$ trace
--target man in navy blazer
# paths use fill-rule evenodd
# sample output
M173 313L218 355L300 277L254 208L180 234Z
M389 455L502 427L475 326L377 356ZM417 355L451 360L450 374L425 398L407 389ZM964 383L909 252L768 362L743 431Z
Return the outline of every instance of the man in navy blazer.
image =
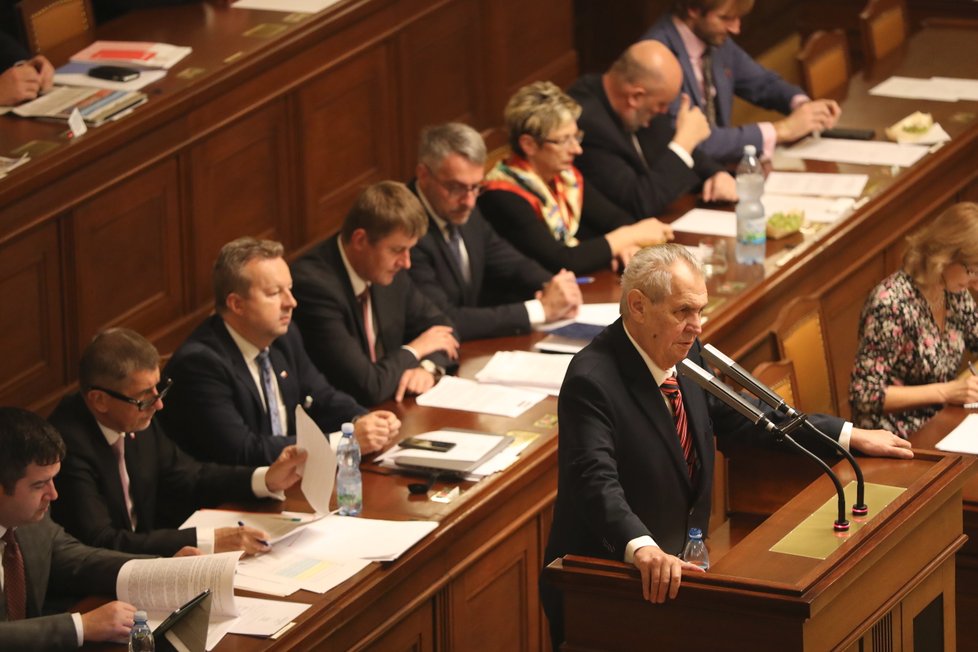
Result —
M53 519L85 544L124 551L170 556L189 546L207 553L243 550L247 553L266 552L267 533L251 527L196 528L176 529L196 508L266 498L284 499L283 491L298 481L297 467L305 462L305 452L293 446L286 447L271 467L237 466L198 462L180 449L153 417L163 406L169 384L160 381L159 356L155 347L137 332L117 327L98 334L83 352L79 367L80 392L64 397L49 419L60 431L68 449L55 485L62 497L52 508Z
M684 378L678 378L682 411L672 406L664 391L674 375L674 367L685 357L703 366L700 354L701 312L707 304L707 289L700 265L681 245L667 244L643 249L630 262L622 280L621 317L572 360L559 396L558 490L552 527L543 564L569 553L632 562L641 572L644 599L659 603L676 596L683 573L697 568L678 559L690 527L708 533L714 463L714 436L757 441L762 435L751 423ZM836 417L815 414L819 426L845 446L868 454L911 458L910 443L887 431L858 429ZM555 650L564 637L560 594L544 580L540 591L550 622ZM683 413L691 447L683 448L675 413Z
M574 161L587 183L597 188L614 203L637 218L659 215L677 198L701 185L703 201L735 201L737 197L735 181L722 165L696 148L710 133L710 127L699 108L689 105L688 98L681 100L674 127L667 113L669 105L678 97L683 77L679 63L670 50L657 40L643 40L630 46L603 75L591 74L580 77L567 91L583 108L577 124L584 133L583 152Z
M674 0L670 14L666 14L643 35L643 39L653 39L665 43L680 61L683 73L682 91L709 117L707 93L712 93L715 110L712 133L700 146L705 153L720 161L733 162L741 159L745 144L754 144L758 152L770 157L776 144L795 141L812 132L834 127L842 111L836 102L831 100L810 100L801 88L788 83L775 73L758 64L729 37L740 33L740 20L753 8L754 0ZM733 95L758 106L785 114L785 118L773 123L766 122L743 125L732 125ZM702 61L707 54L713 59L708 71L713 80L713 91L705 89ZM674 117L680 108L677 100L669 109Z
M65 453L64 444L54 427L35 414L18 408L0 407L0 518L0 549L4 556L3 588L0 592L0 650L56 651L74 649L87 642L114 641L126 638L133 624L135 606L116 600L84 613L54 613L53 606L47 599L49 594L64 596L115 595L117 577L122 565L138 556L86 546L69 535L47 515L48 506L59 497L53 482ZM20 599L7 601L16 589L8 583L16 582L7 566L9 554L14 568L16 554L9 539L11 534L22 559L23 591Z
M411 250L410 276L416 285L451 318L462 341L527 333L532 325L547 323L575 316L582 301L581 293L574 274L566 271L553 275L535 261L525 256L497 234L481 214L476 204L484 175L486 148L481 135L471 127L460 123L449 123L423 129L421 134L416 179L407 186L417 195L425 209L429 221L427 231Z
M385 446L399 432L400 422L389 410L369 412L349 395L334 388L316 368L303 347L302 337L291 321L296 302L292 294L292 280L281 243L244 236L223 246L214 267L214 289L217 314L205 320L173 355L165 370L173 382L167 409L160 413L169 434L187 451L200 460L249 465L271 464L287 446L296 442L295 410L300 404L326 434L338 430L343 422L354 421L355 433L363 452L373 452ZM267 358L268 372L261 371Z
M427 218L419 201L403 183L384 181L369 186L357 197L338 235L328 239L293 263L296 296L300 303L295 315L311 359L338 387L370 406L392 399L399 401L407 394L420 394L430 389L458 357L458 344L451 320L402 271L411 267L410 251L427 229Z

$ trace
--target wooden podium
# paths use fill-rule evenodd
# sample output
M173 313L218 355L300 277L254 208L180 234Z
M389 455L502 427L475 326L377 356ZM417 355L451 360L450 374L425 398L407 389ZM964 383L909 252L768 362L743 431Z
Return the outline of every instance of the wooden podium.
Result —
M637 571L629 564L569 555L552 563L545 569L546 578L563 591L566 623L564 650L700 649L705 650L878 650L955 651L955 554L967 540L962 531L962 486L974 470L974 458L917 451L915 460L860 459L867 483L904 489L885 508L876 511L869 499L870 514L824 559L770 551L828 501L835 505L835 491L828 478L817 479L740 540L728 547L722 542L729 524L709 539L713 564L708 573L684 575L678 598L658 606L643 601ZM845 485L854 478L845 463L834 467ZM832 518L826 519L824 528L831 533Z

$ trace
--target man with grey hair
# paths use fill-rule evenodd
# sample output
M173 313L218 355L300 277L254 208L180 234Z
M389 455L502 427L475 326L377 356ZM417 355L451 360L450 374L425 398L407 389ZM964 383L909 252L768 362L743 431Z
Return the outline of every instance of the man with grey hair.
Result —
M682 574L697 568L678 559L690 527L708 532L714 463L714 436L758 441L763 433L744 418L710 396L694 383L675 376L675 366L685 358L705 367L700 354L701 313L709 297L700 264L680 245L666 244L644 249L633 257L623 277L621 317L575 357L567 371L559 396L558 494L544 564L570 553L632 562L640 571L644 598L656 604L677 596ZM844 445L867 454L911 458L910 443L885 430L861 430L834 416L812 415L820 427ZM541 593L551 626L555 650L564 637L560 593L541 580Z
M576 164L588 183L596 187L615 204L634 215L657 215L680 196L702 184L703 201L736 201L736 182L723 166L698 150L697 145L710 135L710 128L702 112L684 96L680 103L674 127L668 113L669 106L678 96L682 80L682 71L676 58L667 47L657 41L645 40L630 46L603 75L591 74L580 77L567 92L581 104L583 111L577 123L584 133L583 153L577 157Z
M476 203L484 176L486 149L481 135L471 127L460 123L448 123L426 128L421 132L416 178L407 185L419 198L426 211L429 222L427 232L411 251L411 278L454 322L462 340L513 335L528 332L531 326L573 317L581 303L581 293L573 273L563 270L554 276L535 261L525 256L498 235L481 214Z

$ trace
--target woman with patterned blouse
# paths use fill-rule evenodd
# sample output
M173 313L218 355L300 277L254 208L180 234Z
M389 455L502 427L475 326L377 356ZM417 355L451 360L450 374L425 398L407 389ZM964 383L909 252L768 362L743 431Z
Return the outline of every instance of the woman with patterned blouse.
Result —
M490 171L478 202L481 212L499 234L508 240L519 250L553 272L565 269L581 274L627 262L640 247L672 239L672 228L652 217L637 221L591 186L585 187L583 178L572 162L582 151L580 144L583 138L576 121L582 111L580 105L551 82L536 82L518 90L509 101L504 113L513 154Z
M860 342L850 385L850 400L855 426L866 428L885 428L906 438L917 430L945 404L964 404L978 401L978 376L972 373L957 377L962 364L964 350L978 351L978 315L969 288L978 289L978 204L968 202L951 206L933 222L910 235L902 269L883 280L870 295L861 315Z

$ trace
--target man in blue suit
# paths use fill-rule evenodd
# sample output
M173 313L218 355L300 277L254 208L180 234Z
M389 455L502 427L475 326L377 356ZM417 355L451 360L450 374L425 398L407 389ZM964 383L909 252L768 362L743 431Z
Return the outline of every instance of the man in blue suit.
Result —
M713 127L712 134L699 146L704 153L722 161L736 161L742 156L744 145L751 144L769 158L776 144L795 141L810 133L834 127L842 112L834 100L812 100L798 87L788 83L775 73L758 64L729 37L739 34L741 19L753 8L754 0L674 0L670 14L664 16L644 34L643 39L653 39L668 45L683 67L683 91L707 116ZM782 120L735 126L730 122L734 95L750 103L785 114ZM670 109L672 116L677 113L680 104L676 100Z

